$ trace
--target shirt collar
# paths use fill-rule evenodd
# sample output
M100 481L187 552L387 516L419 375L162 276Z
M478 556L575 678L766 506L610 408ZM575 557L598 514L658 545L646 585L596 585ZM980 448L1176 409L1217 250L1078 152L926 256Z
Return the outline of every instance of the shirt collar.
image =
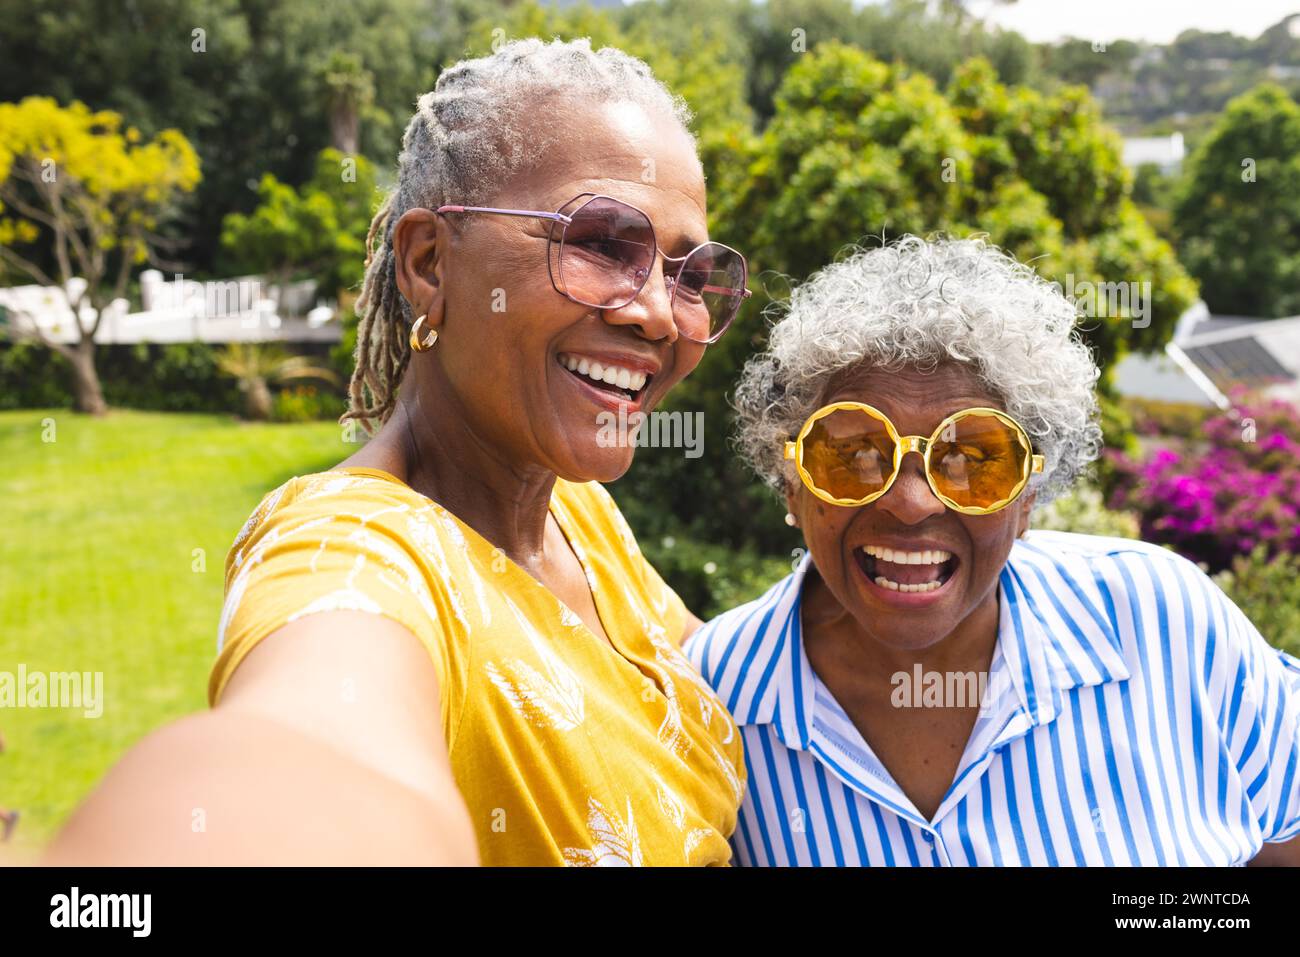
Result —
M1010 682L1032 726L1053 721L1061 712L1063 695L1071 689L1124 680L1130 677L1114 622L1103 610L1110 608L1093 576L1083 574L1039 547L1017 540L999 578L1000 602L999 643ZM771 589L758 604L768 606L762 626L753 641L754 656L746 671L769 676L756 693L731 709L738 725L773 724L786 746L806 750L810 742L816 681L803 646L801 625L802 585L812 561L806 552L793 572Z
M754 615L759 623L747 651L748 660L740 674L742 685L750 685L745 676L759 675L756 691L741 690L739 698L728 704L737 725L775 724L782 741L790 748L806 749L810 740L811 712L815 694L814 676L803 647L801 622L802 586L812 559L806 551L792 573L774 585L756 604Z
M1044 724L1059 716L1063 694L1074 688L1094 686L1128 679L1131 675L1123 655L1116 623L1109 613L1111 602L1083 557L1040 547L1033 532L1027 539L1018 539L1000 576L1000 609L999 640L1012 684L1033 724Z

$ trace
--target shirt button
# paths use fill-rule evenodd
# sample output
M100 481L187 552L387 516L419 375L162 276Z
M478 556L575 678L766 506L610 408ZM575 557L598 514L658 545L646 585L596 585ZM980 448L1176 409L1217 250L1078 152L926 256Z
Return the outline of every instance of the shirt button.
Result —
M929 831L923 832L923 836L924 840L928 843L933 843L934 839L933 835Z

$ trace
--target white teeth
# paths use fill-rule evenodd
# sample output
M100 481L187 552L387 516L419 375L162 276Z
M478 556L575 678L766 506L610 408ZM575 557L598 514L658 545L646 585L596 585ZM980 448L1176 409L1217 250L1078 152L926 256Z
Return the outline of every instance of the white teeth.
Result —
M921 593L930 592L942 587L942 583L937 581L914 584L900 584L882 576L878 576L874 582L879 586L905 593Z
M648 379L646 373L616 366L605 366L598 362L561 353L559 360L564 367L570 370L596 381L612 385L620 389L636 392L644 387Z
M905 551L872 545L862 546L865 553L883 562L904 565L939 565L953 558L952 553L942 550ZM933 591L942 587L944 582L937 580L921 583L899 583L883 576L877 576L874 580L877 585L893 590L908 593L924 593Z
M899 564L940 564L951 559L952 553L942 550L931 550L908 552L878 546L868 545L863 547L865 553L882 561Z

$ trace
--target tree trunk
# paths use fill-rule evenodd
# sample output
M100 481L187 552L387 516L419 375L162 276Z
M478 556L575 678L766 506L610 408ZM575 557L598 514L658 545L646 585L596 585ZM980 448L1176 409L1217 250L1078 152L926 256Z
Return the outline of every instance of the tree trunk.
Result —
M88 338L75 344L71 364L73 379L72 383L76 410L90 415L101 416L107 412L107 405L104 399L100 382L95 363L95 342Z
M266 421L270 419L273 405L272 397L266 381L261 376L249 379L246 394L246 417L251 420L258 421Z
M332 144L334 148L349 156L355 155L358 149L359 131L359 110L350 102L344 101L331 109L329 118Z

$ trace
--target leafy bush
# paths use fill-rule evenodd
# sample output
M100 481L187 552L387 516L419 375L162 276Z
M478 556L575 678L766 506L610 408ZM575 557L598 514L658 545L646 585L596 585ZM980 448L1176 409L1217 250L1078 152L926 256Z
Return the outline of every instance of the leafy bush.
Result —
M111 348L99 365L106 400L110 406L167 411L229 411L235 408L237 400L228 383L223 380L217 367L215 347L202 341L159 345L142 343Z
M1268 641L1291 654L1300 656L1300 556L1284 554L1270 560L1265 546L1259 545L1248 555L1239 555L1233 559L1231 569L1220 572L1215 578L1218 584L1241 609Z
M218 360L224 348L216 343L190 342L186 343L113 345L98 348L98 365L106 401L112 407L166 411L234 413L244 405L237 382L222 374ZM0 409L73 407L68 363L58 354L36 343L0 344ZM336 418L343 410L342 398L326 390L315 399L307 419ZM291 348L319 358L322 346L298 343ZM285 401L289 405L305 401L291 397Z
M798 554L785 558L767 557L749 549L734 550L724 546L703 544L696 541L668 536L656 538L646 536L638 539L644 554L659 573L696 615L706 620L757 597L792 570Z
M313 386L303 385L282 390L275 395L272 416L273 421L288 422L303 422L321 420L337 420L347 406L341 397L329 392L320 392Z
M355 368L355 356L359 319L354 308L359 293L354 290L345 290L339 294L339 313L342 330L341 340L331 348L329 355L329 364L345 385L350 382Z
M1139 534L1139 520L1133 512L1106 509L1101 491L1091 486L1081 486L1071 494L1057 499L1050 504L1035 510L1031 523L1033 528L1121 538L1137 538Z
M1144 436L1168 436L1180 438L1196 438L1201 436L1204 423L1215 414L1213 409L1188 403L1129 397L1124 400L1130 411L1135 431Z
M231 383L223 381L216 366L214 347L206 343L192 342L161 345L144 344L100 346L97 350L97 365L106 402L111 406L162 411L198 411L223 412L237 408L238 394ZM0 345L0 409L73 407L69 364L61 355L35 343L21 342Z
M1141 447L1136 434L1134 419L1127 402L1119 397L1103 382L1098 391L1103 448L1117 450L1131 456L1137 455ZM1105 498L1110 497L1122 480L1111 458L1104 456L1093 464L1092 474L1097 487Z
M71 374L67 360L51 350L33 342L17 342L0 346L0 409L72 407L72 398L67 385Z
M1120 478L1110 502L1112 508L1133 508L1140 514L1142 538L1173 546L1177 551L1217 571L1228 568L1235 556L1248 554L1261 545L1268 556L1300 552L1300 417L1292 405L1276 400L1241 407L1234 413L1215 416L1203 425L1204 441L1172 441L1142 464L1117 451L1108 453Z

